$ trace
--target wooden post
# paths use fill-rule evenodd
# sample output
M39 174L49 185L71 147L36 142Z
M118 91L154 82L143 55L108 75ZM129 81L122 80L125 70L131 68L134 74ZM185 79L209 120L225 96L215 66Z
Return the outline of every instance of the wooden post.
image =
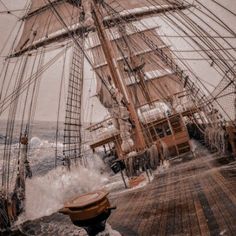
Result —
M125 180L123 170L121 170L121 175L124 185L126 189L128 188Z

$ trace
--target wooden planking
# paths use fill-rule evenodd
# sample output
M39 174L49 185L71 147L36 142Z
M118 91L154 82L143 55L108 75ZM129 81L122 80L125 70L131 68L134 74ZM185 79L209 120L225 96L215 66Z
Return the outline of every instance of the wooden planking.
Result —
M223 232L226 235L236 235L236 205L235 201L236 197L236 182L229 176L225 177L221 172L221 167L218 162L209 155L205 155L200 158L194 159L177 164L172 163L172 166L164 172L155 176L154 181L141 189L131 191L125 194L115 195L111 195L111 201L117 204L118 210L114 211L109 221L113 228L119 231L124 235L185 235L219 235ZM119 206L122 206L122 211L119 210Z
M166 224L167 220L167 212L168 214L167 210L169 205L169 201L167 200L169 196L169 192L171 187L171 183L170 182L171 178L167 178L166 188L165 189L164 188L165 192L162 192L163 200L163 205L161 217L159 225L158 234L159 235L164 235L165 233ZM169 177L168 175L167 177Z
M184 215L184 211L186 211L186 207L184 199L184 192L183 190L184 186L183 182L182 182L179 193L179 202L177 202L177 207L175 209L175 223L174 234L177 235L183 234L185 224L181 223L183 222L183 218L185 214ZM180 176L181 175L176 175L177 181L181 181Z
M218 213L214 213L215 215L219 215L218 219L218 223L222 226L220 227L223 228L225 227L225 224L232 235L234 230L232 228L234 224L235 223L231 220L231 216L230 214L226 209L225 203L225 199L221 199L223 198L217 193L222 190L217 187L219 186L215 187L215 182L213 182L211 177L208 177L207 181L208 185L208 191L210 191L209 197L212 197L212 199L214 202L218 210Z
M161 217L162 215L164 203L164 197L160 199L159 195L160 196L161 189L166 189L167 183L167 175L162 175L164 176L159 176L159 178L158 178L160 182L159 181L161 187L157 188L155 188L159 190L159 194L155 195L153 193L153 197L156 199L157 198L159 198L159 199L155 201L154 208L155 208L154 215L154 221L152 222L152 226L150 228L151 232L158 232L158 231L160 228Z
M181 194L182 205L182 209L181 214L182 214L181 218L182 222L181 221L182 227L182 231L184 235L191 235L191 223L189 215L189 207L187 203L188 203L188 196L186 192L187 187L188 189L187 181L183 181L183 182L180 188Z

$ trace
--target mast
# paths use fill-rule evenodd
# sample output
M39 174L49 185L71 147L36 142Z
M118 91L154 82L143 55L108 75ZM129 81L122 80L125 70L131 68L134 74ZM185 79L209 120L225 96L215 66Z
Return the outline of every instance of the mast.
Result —
M145 142L138 116L128 90L122 80L114 54L110 41L109 41L104 28L101 17L102 14L100 8L102 6L98 6L98 5L95 0L93 0L94 4L94 11L93 11L96 27L97 25L98 34L108 65L111 75L115 85L117 88L122 94L124 96L125 102L130 113L130 115L134 123L135 127L134 126L135 140L135 144L138 149L142 150L146 147Z

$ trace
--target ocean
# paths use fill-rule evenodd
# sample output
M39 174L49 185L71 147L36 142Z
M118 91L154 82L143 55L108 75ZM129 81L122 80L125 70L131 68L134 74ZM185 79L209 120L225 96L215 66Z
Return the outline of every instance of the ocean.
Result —
M55 122L35 122L30 132L29 141L28 160L29 160L33 175L32 179L26 179L26 191L25 212L19 218L14 227L13 233L7 232L6 235L86 235L85 230L73 225L68 217L61 214L57 213L59 209L63 207L64 202L71 198L87 192L96 190L102 188L107 185L109 189L114 188L118 189L123 187L120 176L114 178L116 183L110 184L112 178L112 173L106 170L107 168L99 155L88 153L86 157L87 167L76 165L69 171L67 167L63 166L60 160L56 163L59 165L55 169L55 153L56 145L55 140L57 127ZM14 181L16 170L19 147L18 143L20 130L20 123L16 121L12 142L11 154L10 173L12 186L14 186ZM0 132L0 144L1 166L0 172L2 173L4 146L7 125L6 121L1 121ZM60 124L59 134L57 146L59 155L62 153L63 134L62 130L63 124Z

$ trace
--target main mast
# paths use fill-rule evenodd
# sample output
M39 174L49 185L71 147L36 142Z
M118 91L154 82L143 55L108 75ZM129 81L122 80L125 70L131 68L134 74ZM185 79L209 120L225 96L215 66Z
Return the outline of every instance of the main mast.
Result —
M112 47L110 42L108 38L104 27L102 21L101 17L102 13L100 7L101 9L101 5L97 3L93 0L93 11L95 22L96 27L98 32L98 36L101 42L101 44L106 60L108 64L109 70L111 74L111 77L115 85L119 91L123 96L125 104L127 108L130 113L131 118L134 124L135 144L138 150L142 150L146 147L145 142L138 116L131 98L129 92L126 87L121 77Z

